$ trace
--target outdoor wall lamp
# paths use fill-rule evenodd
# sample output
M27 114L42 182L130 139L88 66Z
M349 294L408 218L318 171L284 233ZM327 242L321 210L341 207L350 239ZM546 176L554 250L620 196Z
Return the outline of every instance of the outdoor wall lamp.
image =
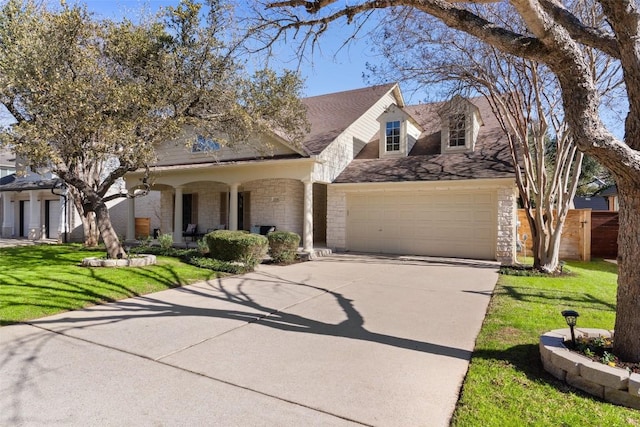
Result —
M565 310L560 313L565 317L566 322L570 329L571 335L572 343L575 348L576 344L575 335L574 332L574 328L576 325L577 321L577 317L579 317L579 313L573 310Z

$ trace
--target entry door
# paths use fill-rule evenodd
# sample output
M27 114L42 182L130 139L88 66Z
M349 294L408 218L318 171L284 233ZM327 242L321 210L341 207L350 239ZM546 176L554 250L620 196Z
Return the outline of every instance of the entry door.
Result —
M47 200L45 204L46 237L50 239L57 239L59 235L59 228L61 216L61 205L59 200Z
M28 237L29 232L30 218L30 201L26 201L22 200L24 201L20 201L19 230L19 237Z

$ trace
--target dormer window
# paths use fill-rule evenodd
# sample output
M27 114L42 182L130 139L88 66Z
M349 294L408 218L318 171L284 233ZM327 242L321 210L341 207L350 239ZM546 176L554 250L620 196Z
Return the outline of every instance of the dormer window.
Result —
M457 94L454 98L444 104L438 113L441 120L441 153L449 153L474 152L479 131L483 123L477 106Z
M466 147L466 116L463 114L456 114L449 117L449 147Z
M386 152L400 152L401 128L401 121L391 121L386 123L386 135L385 146Z
M207 152L216 151L220 150L221 146L219 142L213 140L205 137L201 135L197 135L196 140L191 148L191 153L202 153Z

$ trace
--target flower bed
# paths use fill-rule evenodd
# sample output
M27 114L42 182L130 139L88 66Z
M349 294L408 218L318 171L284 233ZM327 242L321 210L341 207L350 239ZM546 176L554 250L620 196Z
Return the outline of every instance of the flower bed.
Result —
M569 350L564 343L570 339L570 329L557 329L541 335L539 344L542 362L545 370L557 378L576 388L612 403L633 408L640 409L640 374L630 372L626 369L611 366L594 361L587 357ZM608 330L585 328L576 328L576 338L589 338L602 337L609 340L612 334Z

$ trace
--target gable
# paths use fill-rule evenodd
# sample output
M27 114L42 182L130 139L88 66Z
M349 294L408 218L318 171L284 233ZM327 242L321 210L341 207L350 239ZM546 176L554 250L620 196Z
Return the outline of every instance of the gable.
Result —
M223 142L211 137L204 137L191 128L186 128L177 139L161 143L156 150L158 158L156 165L161 166L204 163L215 161L221 162L254 159L290 157L300 157L301 155L287 145L274 135L257 135L245 144L237 144L231 147L225 146ZM201 150L196 149L199 144L205 147Z

